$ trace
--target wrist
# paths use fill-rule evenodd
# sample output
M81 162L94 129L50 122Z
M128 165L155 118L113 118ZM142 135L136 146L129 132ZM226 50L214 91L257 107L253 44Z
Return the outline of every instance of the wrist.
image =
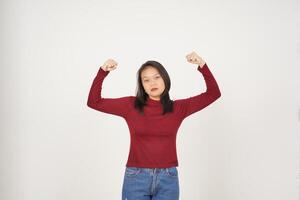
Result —
M198 67L199 65L202 69L205 64L206 64L204 60L203 62L199 62L198 65Z
M106 72L107 71L105 67L104 66L100 66L101 69Z

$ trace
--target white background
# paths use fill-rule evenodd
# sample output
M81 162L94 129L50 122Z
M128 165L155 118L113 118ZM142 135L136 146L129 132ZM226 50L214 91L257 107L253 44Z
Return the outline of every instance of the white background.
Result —
M187 200L294 200L299 199L299 171L300 71L300 1L265 1L157 1L51 1L7 0L1 2L1 124L0 147L0 200L91 200L106 199L117 200L121 198L121 190L126 161L129 151L129 132L126 122L122 118L93 110L86 106L89 89L100 66L110 57L119 63L119 67L108 75L103 84L103 96L112 98L135 94L137 69L147 60L156 60L162 63L169 73L172 83L170 93L172 99L188 97L199 94L206 89L202 75L196 70L197 66L186 62L185 55L195 50L204 59L218 82L222 95L216 102L186 119L178 130L177 147L179 161L180 199Z

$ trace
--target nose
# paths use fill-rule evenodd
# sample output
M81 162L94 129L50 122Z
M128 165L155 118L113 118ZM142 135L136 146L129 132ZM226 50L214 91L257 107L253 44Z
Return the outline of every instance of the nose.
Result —
M150 82L151 86L157 82L155 80L151 80Z

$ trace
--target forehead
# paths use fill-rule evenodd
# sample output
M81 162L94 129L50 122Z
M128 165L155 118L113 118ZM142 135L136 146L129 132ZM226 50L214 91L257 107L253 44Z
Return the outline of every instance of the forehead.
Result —
M144 78L153 76L157 74L159 74L159 72L156 68L149 66L150 67L146 67L141 73L141 77Z

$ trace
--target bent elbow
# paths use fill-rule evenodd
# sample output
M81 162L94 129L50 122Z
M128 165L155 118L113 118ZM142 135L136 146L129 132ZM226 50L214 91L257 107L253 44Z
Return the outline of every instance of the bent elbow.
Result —
M221 97L221 90L220 92L219 88L215 89L215 90L210 92L210 96L215 100L216 100Z
M218 90L214 91L212 94L211 92L211 97L212 97L214 101L220 98L221 97L221 93L220 90Z
M87 106L91 108L92 108L96 107L94 106L95 104L89 99L87 102Z
M90 108L92 108L92 104L89 102L87 102L87 106Z
M216 99L220 98L221 97L221 93L219 89L216 94Z
M102 109L103 105L102 103L104 102L100 99L98 100L94 100L90 99L87 101L87 106L93 109L100 110Z

